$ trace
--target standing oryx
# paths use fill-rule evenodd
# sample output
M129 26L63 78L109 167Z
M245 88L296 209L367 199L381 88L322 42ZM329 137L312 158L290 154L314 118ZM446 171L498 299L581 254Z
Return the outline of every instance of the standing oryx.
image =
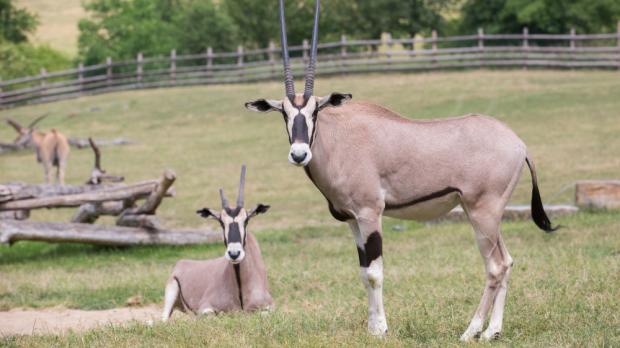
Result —
M221 188L220 193L222 210L204 208L196 212L205 218L212 217L218 221L223 228L224 242L227 247L224 257L208 260L179 260L175 266L165 288L165 300L162 321L168 321L174 308L201 314L208 314L236 310L250 311L260 309L270 309L273 304L267 281L266 270L257 240L246 228L250 219L256 215L264 213L269 209L268 205L259 204L248 212L244 207L245 164L241 171L239 191L236 206L230 207Z
M51 183L53 174L52 170L55 165L57 168L56 179L59 184L64 185L65 171L70 149L68 141L66 137L55 129L52 129L47 133L36 130L34 127L37 123L47 116L47 114L37 118L27 127L23 127L13 120L9 119L6 121L18 132L18 136L13 143L22 146L35 147L36 157L38 162L42 163L44 170L46 183Z
M524 163L528 164L532 177L532 218L539 227L548 232L554 230L543 208L538 188L535 169L524 144L507 126L491 117L476 115L434 120L409 120L379 105L363 102L344 103L352 99L350 94L334 93L321 98L313 95L317 42L319 4L317 0L309 65L306 73L304 94L295 94L287 49L283 4L280 0L281 47L284 64L286 98L282 100L259 99L245 104L248 109L261 112L278 111L284 116L290 143L289 162L304 168L307 175L327 200L330 212L337 219L350 225L358 250L361 279L367 290L369 314L368 329L374 335L384 335L387 331L382 295L383 276L381 219L383 215L400 218L422 220L436 218L460 204L467 214L474 229L477 242L486 267L486 282L481 301L468 328L461 336L461 340L470 340L482 332L485 319L492 308L490 323L482 335L486 340L497 336L501 333L504 305L512 261L500 234L500 224L503 211L519 179Z

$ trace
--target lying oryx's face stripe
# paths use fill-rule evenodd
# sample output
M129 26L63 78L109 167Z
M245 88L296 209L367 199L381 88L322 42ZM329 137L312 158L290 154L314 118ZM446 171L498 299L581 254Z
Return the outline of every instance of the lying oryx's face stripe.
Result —
M234 264L240 263L245 258L245 250L244 250L246 239L246 235L245 228L247 224L248 216L246 210L241 207L237 207L233 209L227 208L221 211L220 219L224 227L224 240L227 248L224 257Z

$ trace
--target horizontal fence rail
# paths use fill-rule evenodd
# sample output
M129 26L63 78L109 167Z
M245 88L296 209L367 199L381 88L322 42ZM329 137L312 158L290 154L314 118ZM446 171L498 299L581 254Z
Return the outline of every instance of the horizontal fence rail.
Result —
M431 37L393 39L386 33L381 39L369 40L348 40L344 34L339 42L319 43L317 75L325 75L376 72L398 72L489 67L576 69L582 68L597 69L620 69L620 21L617 32L604 34L576 34L574 30L565 35L529 34L527 27L519 34L485 34L481 28L475 35L439 37L434 30ZM126 90L163 87L250 82L282 78L279 48L272 41L268 48L246 50L241 45L235 52L215 52L209 47L204 54L178 55L175 49L167 57L145 57L139 52L135 60L114 62L109 57L105 63L91 66L80 65L74 69L47 73L43 68L39 75L4 81L0 80L0 109L29 104L48 102L87 95ZM289 47L294 77L303 76L309 53L309 43L305 39L301 45Z

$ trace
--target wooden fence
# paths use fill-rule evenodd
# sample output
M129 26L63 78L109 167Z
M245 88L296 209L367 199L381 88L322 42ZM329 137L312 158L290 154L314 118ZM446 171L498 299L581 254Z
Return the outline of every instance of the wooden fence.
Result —
M620 69L620 21L616 33L577 35L574 30L565 35L530 34L526 27L521 34L485 34L481 28L475 35L440 37L433 31L432 36L400 39L392 39L388 33L382 39L370 40L348 40L344 35L339 42L322 43L318 45L318 75L376 72L430 70L488 67L576 69L580 68L599 69ZM135 60L115 62L108 58L105 63L91 66L80 65L74 69L49 73L42 69L40 75L4 81L0 81L0 109L27 104L47 102L86 95L133 89L191 85L216 84L258 81L282 78L280 50L273 42L266 49L246 50L241 46L234 52L214 52L210 47L204 54L178 55L174 49L168 57L144 57L140 52ZM295 76L303 76L309 52L308 40L304 40L302 45L290 47L292 69Z

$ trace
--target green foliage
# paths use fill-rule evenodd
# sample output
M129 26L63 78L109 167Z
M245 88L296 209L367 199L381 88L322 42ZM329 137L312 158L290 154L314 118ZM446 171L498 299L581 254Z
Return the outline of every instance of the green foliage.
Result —
M52 71L66 69L71 67L71 60L66 56L58 51L53 49L48 46L35 46L25 43L16 44L8 42L0 42L0 76L5 80L26 76L35 75L39 74L41 68L45 68L48 71Z
M25 9L16 8L12 0L0 0L0 38L1 38L13 43L20 43L28 41L27 35L35 30L38 24L37 17L29 12Z
M579 0L569 1L547 0L467 0L462 9L462 21L460 27L462 32L468 33L475 32L476 28L481 27L491 33L511 33L520 32L523 27L528 27L531 33L540 33L563 34L568 33L571 28L575 28L577 32L584 33L611 32L615 30L617 23L620 18L620 0Z
M99 64L108 56L114 59L133 59L138 52L142 52L145 56L167 55L173 48L182 53L194 53L203 52L208 45L220 50L229 50L237 44L235 32L231 22L213 2L193 0L189 1L171 0L133 0L129 1L111 0L96 0L85 5L86 10L91 12L91 18L80 20L79 53L85 64Z

